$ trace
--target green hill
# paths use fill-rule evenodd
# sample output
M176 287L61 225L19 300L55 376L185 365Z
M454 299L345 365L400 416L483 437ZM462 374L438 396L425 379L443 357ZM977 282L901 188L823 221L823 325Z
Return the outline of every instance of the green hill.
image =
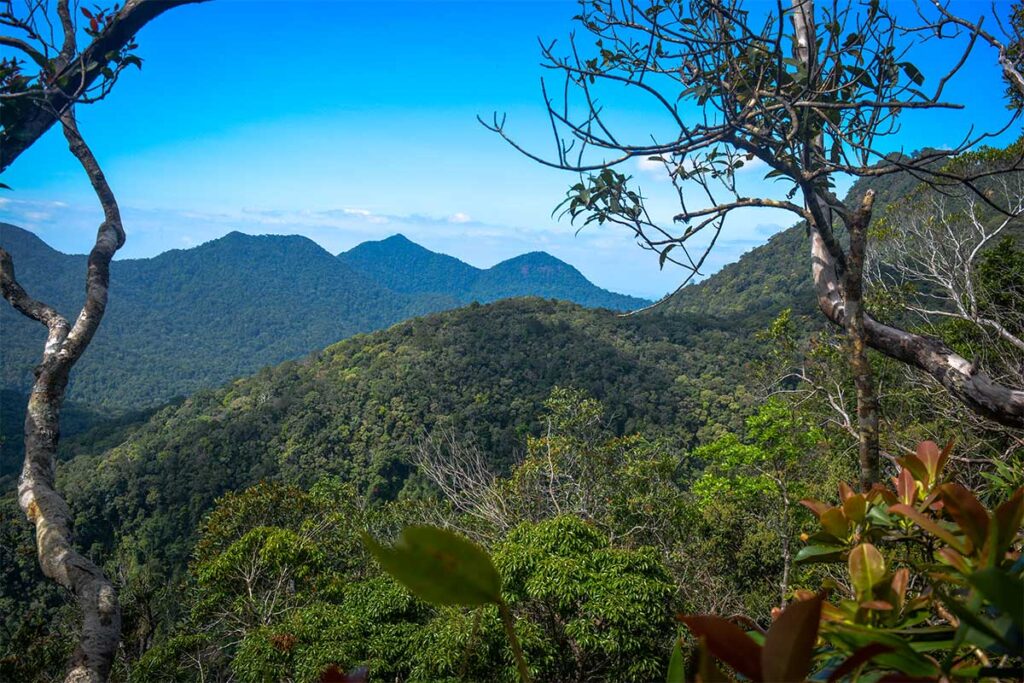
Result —
M89 349L73 373L68 394L71 401L119 411L149 407L302 355L357 333L379 329L411 317L468 303L512 296L536 295L571 300L590 306L631 308L647 302L607 292L589 283L575 269L545 254L542 265L527 268L501 265L483 272L448 256L433 253L400 237L365 245L337 258L310 240L300 236L251 236L235 232L189 250L172 250L150 259L119 260L112 263L110 300L105 319ZM29 292L72 316L82 304L86 256L60 254L30 232L0 223L0 244L12 254L19 279ZM0 353L0 388L26 392L46 334L44 328L3 305L0 310L3 344ZM0 425L0 433L12 431L9 425ZM522 257L533 263L539 255Z
M161 410L122 443L103 454L80 455L61 469L61 486L80 521L77 530L84 545L127 539L178 568L184 564L197 523L218 496L268 478L307 483L326 474L338 474L355 481L369 496L395 497L409 484L409 456L424 434L440 424L450 425L463 438L472 439L500 465L524 448L526 435L542 431L535 419L554 385L583 388L609 406L613 429L621 433L640 432L666 438L681 449L723 429L738 428L747 410L753 326L740 322L735 327L691 315L618 317L608 312L539 299L523 299L473 306L412 320L369 335L358 335L300 361L284 363L218 389L199 392L179 405Z

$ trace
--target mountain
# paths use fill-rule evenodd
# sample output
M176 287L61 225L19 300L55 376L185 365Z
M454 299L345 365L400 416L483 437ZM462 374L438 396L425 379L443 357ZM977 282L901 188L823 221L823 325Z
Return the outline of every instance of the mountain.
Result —
M339 259L386 287L398 292L428 294L449 297L459 305L474 301L485 303L518 296L537 296L574 302L583 306L616 310L634 310L648 305L650 301L604 290L592 284L574 267L544 252L530 252L499 263L488 269L478 269L453 257L428 250L399 234L380 241L367 242L339 255Z
M68 397L77 402L119 410L149 407L307 353L354 334L383 328L410 317L475 301L491 301L501 297L535 295L568 299L590 306L631 308L647 302L598 289L570 266L547 255L531 254L483 271L450 257L430 252L400 236L363 245L337 258L307 238L296 236L252 236L235 232L191 249L169 251L150 259L114 260L111 271L111 294L106 317L89 349L73 373ZM73 315L82 304L86 256L59 253L30 232L8 224L0 224L0 244L12 254L19 280L33 296L52 303L67 315ZM45 329L4 305L0 309L3 343L0 355L0 388L25 392L45 336Z
M707 279L684 288L663 305L664 309L722 316L745 314L772 316L789 307L795 314L808 316L823 324L813 291L806 224L801 222L769 238L766 243L751 250ZM889 204L912 193L919 185L919 180L907 172L889 175L857 179L849 190L844 201L849 207L859 202L869 189L875 192L874 216L883 216ZM925 149L920 153L932 153L937 150Z
M469 290L481 271L473 266L453 257L431 251L413 242L400 233L382 240L364 242L349 250L338 255L338 259L396 292L411 293L433 293L453 296L453 301L458 301L458 295L452 292L462 293Z
M79 455L60 468L60 485L80 521L76 529L85 548L96 542L111 547L118 538L145 548L154 562L182 568L198 523L219 496L266 479L307 483L326 475L341 475L371 497L393 498L412 486L410 457L423 437L440 425L451 428L460 440L473 440L496 466L509 463L525 446L526 435L542 435L541 406L555 385L584 389L607 405L611 429L620 434L639 432L664 439L679 452L726 429L739 429L751 400L747 384L757 352L753 322L730 323L684 314L623 317L562 302L527 298L467 307L414 319L368 335L357 335L299 361L287 362L214 390L202 390L180 404L163 409L109 450Z

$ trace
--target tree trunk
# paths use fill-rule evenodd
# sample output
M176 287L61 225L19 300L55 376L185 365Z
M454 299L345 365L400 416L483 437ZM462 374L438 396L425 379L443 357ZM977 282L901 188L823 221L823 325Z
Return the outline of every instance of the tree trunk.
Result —
M108 679L120 638L121 616L116 591L101 569L74 548L70 510L54 486L57 451L60 433L60 414L70 371L87 347L101 322L107 303L110 260L125 241L117 204L98 164L78 131L73 113L69 109L60 118L70 148L85 170L104 211L104 221L99 228L95 245L89 255L86 279L86 301L73 326L52 307L29 296L17 281L11 256L0 248L0 292L18 311L48 327L48 335L28 403L25 425L25 459L18 486L19 505L35 527L38 557L43 573L71 592L77 601L82 617L79 639L68 668L65 683L99 683Z
M845 300L846 308L845 325L849 349L849 362L856 388L858 447L861 489L866 492L879 480L880 473L879 458L879 409L871 365L867 355L863 302L863 272L867 227L870 222L875 191L869 189L849 225L850 246L845 277Z

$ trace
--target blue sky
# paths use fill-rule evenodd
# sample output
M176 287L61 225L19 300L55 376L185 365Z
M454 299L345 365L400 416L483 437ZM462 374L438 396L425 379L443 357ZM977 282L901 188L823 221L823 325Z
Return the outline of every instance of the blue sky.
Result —
M684 274L678 270L658 271L657 257L636 247L630 234L612 229L576 229L550 216L574 178L525 160L477 122L476 116L506 111L510 130L534 150L549 151L552 143L541 100L538 37L564 39L574 27L575 2L331 2L218 0L167 12L139 34L142 73L127 73L108 100L79 110L81 126L119 197L129 238L121 257L142 257L197 244L230 232L304 234L334 253L399 232L422 244L484 267L523 252L541 248L573 264L599 286L652 298L673 289ZM0 196L0 219L30 228L63 252L86 251L100 217L86 182L54 130L6 171L3 181L15 189ZM948 94L971 105L964 111L945 115L925 114L910 118L896 144L906 148L953 145L971 123L987 125L1006 116L991 52L979 51L964 80ZM713 271L792 222L787 215L750 211L731 222L708 269ZM675 208L659 172L640 163L626 169L640 178L659 215L668 219ZM655 126L650 110L614 95L609 100L621 127L641 133ZM949 57L928 46L922 70ZM755 168L747 181L762 188Z

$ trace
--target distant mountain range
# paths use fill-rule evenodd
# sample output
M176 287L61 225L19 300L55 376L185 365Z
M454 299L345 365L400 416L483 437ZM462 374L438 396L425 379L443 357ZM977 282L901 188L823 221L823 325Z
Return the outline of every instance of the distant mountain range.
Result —
M118 260L112 265L111 294L107 315L93 343L74 373L68 397L78 402L123 409L148 407L307 353L354 334L383 328L410 317L477 302L484 303L507 297L536 296L566 300L585 306L627 310L647 305L646 300L613 293L593 285L573 267L541 251L523 255L481 270L447 255L432 252L399 235L377 242L366 242L337 257L301 236L252 236L236 232L191 249L169 251L149 259ZM86 256L59 253L29 231L0 222L0 244L12 254L18 278L32 295L52 303L66 315L75 315L83 300ZM0 306L0 388L23 392L28 386L46 334L41 325L28 320L6 305Z
M531 296L569 301L591 308L606 308L614 310L631 310L648 305L649 301L640 298L614 293L597 287L591 283L574 267L544 252L531 252L503 261L488 269L479 269L451 256L430 251L399 234L383 240L365 242L337 256L339 260L382 286L399 293L448 297L456 304L485 303L507 298Z

